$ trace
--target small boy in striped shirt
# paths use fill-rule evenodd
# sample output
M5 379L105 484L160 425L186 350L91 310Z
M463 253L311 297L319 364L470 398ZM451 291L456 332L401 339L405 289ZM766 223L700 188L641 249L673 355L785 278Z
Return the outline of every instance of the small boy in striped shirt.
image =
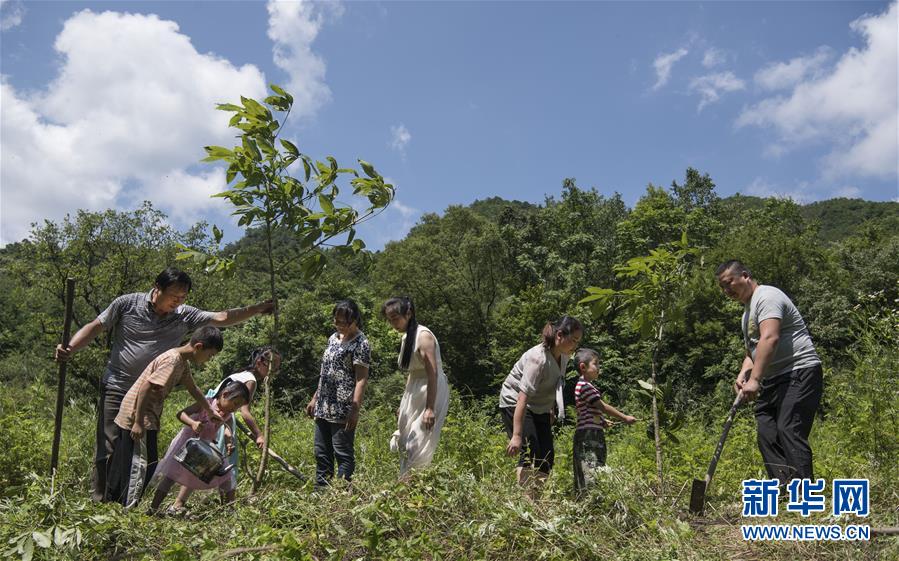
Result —
M596 351L588 348L580 348L575 355L575 365L580 375L575 388L575 403L578 417L574 439L573 461L576 497L581 497L594 482L596 470L605 465L607 452L604 429L608 424L605 419L605 414L614 417L629 425L635 423L636 419L632 416L624 414L602 400L602 394L592 383L599 375L599 356Z

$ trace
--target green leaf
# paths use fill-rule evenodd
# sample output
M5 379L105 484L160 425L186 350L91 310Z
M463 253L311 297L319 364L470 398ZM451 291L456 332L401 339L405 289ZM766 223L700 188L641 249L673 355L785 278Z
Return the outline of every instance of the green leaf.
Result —
M297 146L293 144L293 143L289 141L284 139L280 139L282 146L291 154L295 156L299 157L300 153ZM308 176L307 179L308 181Z
M594 294L583 298L577 302L580 304L585 304L599 300L604 300L608 298L608 295L598 294Z
M365 161L360 159L358 161L364 172L371 178L379 178L380 176L375 170L375 168L369 163Z
M276 93L285 96L287 95L285 91L279 86L275 84L271 83L273 84L269 84L269 88Z
M329 215L333 215L335 210L332 202L327 196L323 195L319 195L319 202L322 209L325 213Z
M234 153L230 150L226 148L219 146L207 146L203 148L207 152L208 156L201 161L208 161L206 162L230 158L234 157Z
M276 154L277 152L273 145L265 138L259 137L257 142L259 146L265 154L270 156Z
M643 388L650 392L652 391L654 387L652 383L650 382L645 381L641 380L638 380L638 384Z
M48 548L51 546L52 542L50 535L48 533L37 531L35 531L31 534L35 544L42 548Z
M270 114L267 109L254 99L248 98L241 96L241 102L248 112L255 116L260 117L267 121L266 116L270 118Z
M243 147L245 152L249 153L250 156L256 161L262 160L262 156L256 142L246 136L242 138Z
M221 242L223 236L223 232L215 225L214 224L212 228L213 232L213 236L217 245Z
M234 104L228 103L219 104L215 107L219 110L228 111L233 111L242 112L243 108Z

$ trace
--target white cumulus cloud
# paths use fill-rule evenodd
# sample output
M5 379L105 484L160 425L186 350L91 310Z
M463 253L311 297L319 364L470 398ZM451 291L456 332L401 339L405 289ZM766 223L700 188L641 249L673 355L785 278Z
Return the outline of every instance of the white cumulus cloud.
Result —
M754 79L759 86L766 90L788 89L808 78L815 78L819 77L825 66L833 58L833 50L826 46L822 46L817 49L813 55L797 57L787 62L780 62L768 64L756 73Z
M720 49L710 47L705 51L702 62L703 66L707 68L711 68L723 64L726 60L726 54Z
M295 97L294 112L297 116L308 117L312 115L331 98L331 92L325 81L326 64L323 59L312 51L312 44L326 21L340 17L344 10L343 5L338 2L312 2L305 0L269 0L267 7L269 18L268 36L274 42L273 51L273 62L289 76L289 82L282 86Z
M723 93L736 91L745 89L745 82L737 77L730 71L706 75L693 78L690 83L689 90L700 95L701 100L698 106L698 111L700 111L707 105L718 101Z
M770 97L744 110L736 121L736 127L754 126L771 129L776 135L771 153L782 153L799 146L822 144L832 149L822 162L824 176L830 178L858 176L888 179L897 177L899 161L899 111L897 107L897 34L897 5L894 1L882 14L864 16L850 24L850 28L861 35L865 44L860 48L851 48L841 56L829 72L805 79L794 86L789 94Z
M21 24L25 15L25 8L22 0L0 0L0 31L6 31L15 27Z
M657 80L652 89L657 90L664 86L669 81L673 65L679 60L688 54L687 48L681 48L676 51L671 53L663 53L658 55L653 62L653 66L656 72Z
M405 151L407 146L411 140L412 136L408 129L402 123L391 127L391 134L390 147L405 156Z
M32 222L59 218L77 209L97 210L118 207L145 198L188 226L200 218L196 214L220 203L208 200L207 195L224 187L220 172L198 166L205 145L233 143L233 132L227 128L227 115L215 109L216 102L234 102L242 95L258 98L266 94L264 75L253 65L238 67L215 55L199 53L175 23L155 16L84 10L69 18L53 44L60 57L58 75L45 87L33 93L18 92L6 78L0 86L0 109L3 145L0 168L2 195L0 244L25 238Z
M801 204L805 204L821 198L815 196L811 193L807 182L801 182L792 189L785 189L778 185L771 183L767 178L761 177L757 177L746 187L745 192L750 195L767 198L772 197L792 200L797 203Z

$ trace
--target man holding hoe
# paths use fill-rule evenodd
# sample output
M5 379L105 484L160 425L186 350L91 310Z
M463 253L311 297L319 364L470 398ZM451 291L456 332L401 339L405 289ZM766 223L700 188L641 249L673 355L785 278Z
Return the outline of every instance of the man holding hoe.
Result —
M758 283L744 264L735 259L721 264L716 271L718 283L726 296L743 304L742 329L746 354L734 385L735 392L742 392L745 400L758 399L755 407L758 445L770 479L778 479L782 488L793 478L812 478L812 452L808 439L823 390L822 366L803 318L791 300L780 289Z
M184 304L192 285L189 275L170 266L158 275L152 289L147 293L134 293L117 297L97 318L85 325L74 335L66 348L59 344L56 349L56 361L68 361L74 353L90 344L102 331L111 330L112 347L106 368L100 380L95 456L91 480L91 498L96 501L102 501L105 493L107 460L112 453L117 430L114 420L119 411L122 400L134 382L152 360L162 353L179 345L187 334L203 326L226 327L242 322L258 314L273 312L273 302L267 301L245 307L216 312L203 311Z

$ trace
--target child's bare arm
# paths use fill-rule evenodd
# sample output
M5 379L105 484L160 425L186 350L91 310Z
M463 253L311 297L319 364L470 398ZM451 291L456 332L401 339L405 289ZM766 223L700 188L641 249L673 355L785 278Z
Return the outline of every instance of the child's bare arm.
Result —
M265 439L264 432L259 427L254 417L251 412L249 405L243 405L239 410L241 416L254 436L256 444L261 448L264 444Z
M202 424L199 420L195 420L192 416L199 413L201 409L198 404L195 403L179 411L177 417L180 422L191 428L194 432L199 433L202 428Z
M224 437L227 455L229 455L233 452L234 446L234 435L229 423L225 423L222 428L223 428Z
M162 387L152 383L145 379L137 383L140 384L137 390L137 395L135 403L135 410L133 423L131 429L131 436L133 440L140 440L144 433L143 420L144 422L144 412L148 393L161 391Z
M190 395L193 397L197 405L206 410L209 416L209 419L214 421L223 422L223 419L216 413L212 409L207 401L205 396L197 387L191 375L185 374L182 382Z
M621 412L614 407L601 400L600 399L599 403L602 410L604 414L614 417L618 419L627 424L632 424L637 421L633 416L627 415Z

